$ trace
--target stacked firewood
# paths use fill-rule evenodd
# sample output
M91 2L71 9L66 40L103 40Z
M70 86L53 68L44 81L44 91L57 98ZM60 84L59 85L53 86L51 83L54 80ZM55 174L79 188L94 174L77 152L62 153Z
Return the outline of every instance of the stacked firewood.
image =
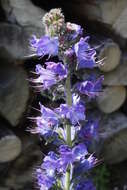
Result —
M32 183L34 170L42 160L42 154L40 151L39 140L27 134L26 129L28 125L22 127L22 120L29 116L28 111L29 100L31 99L30 94L31 96L28 80L28 76L23 64L27 55L31 52L28 46L30 34L35 34L39 36L45 31L42 27L41 18L45 12L44 10L37 7L29 0L22 0L22 4L19 0L1 0L2 8L6 16L6 22L0 23L0 95L0 190L7 190L12 189L16 190L20 189L30 189L27 185L28 183ZM127 0L70 0L69 2L65 0L60 2L69 15L71 9L71 16L75 16L74 20L78 18L83 24L87 23L88 27L95 37L91 42L92 46L96 48L99 60L103 60L103 64L94 72L97 76L104 75L103 89L96 101L91 111L95 112L95 117L100 118L100 134L99 141L95 142L92 148L99 154L100 158L104 158L107 163L112 164L120 162L127 159L127 151L126 147L127 143L127 115L120 110L122 106L126 107L127 85L127 54L126 50L127 34ZM80 77L86 78L86 72ZM20 129L16 126L21 126Z
M29 105L32 99L31 92L29 86L27 73L23 66L14 64L14 60L11 60L11 56L6 52L6 58L2 57L2 53L3 49L1 49L0 62L0 121L0 190L4 190L4 189L8 190L12 189L16 190L21 189L28 189L29 185L26 184L31 184L34 180L33 175L37 166L41 163L42 155L40 148L38 144L39 140L37 137L30 136L30 133L27 132L28 126L32 125L30 124L28 118L30 110L30 106ZM4 52L5 54L5 49Z
M29 61L29 66L25 66L24 61L25 63L26 56L30 54L29 40L32 34L39 36L44 33L44 30L41 21L41 19L45 12L44 10L37 7L29 0L28 1L2 0L0 3L2 7L0 7L1 14L4 11L4 20L0 24L0 190L9 190L11 189L16 190L33 189L36 184L34 177L35 170L40 164L42 160L42 153L40 150L40 139L36 136L34 137L30 135L30 132L26 132L31 125L28 118L30 115L31 106L30 105L34 97L28 81L29 77L28 74L32 69Z

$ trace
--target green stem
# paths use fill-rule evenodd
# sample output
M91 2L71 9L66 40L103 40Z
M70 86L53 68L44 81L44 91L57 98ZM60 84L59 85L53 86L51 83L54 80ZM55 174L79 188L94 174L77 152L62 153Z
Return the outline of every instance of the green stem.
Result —
M65 177L65 190L70 190L70 170L69 168L66 172Z
M70 74L68 74L68 76L66 80L66 100L68 105L71 106L72 106L72 100L71 87Z
M70 74L68 74L68 76L66 80L66 103L70 106L72 106L72 100L71 87ZM69 166L66 172L65 179L65 190L70 190L70 166ZM71 127L68 123L66 126L66 130L67 140L66 138L67 145L72 146L71 137Z

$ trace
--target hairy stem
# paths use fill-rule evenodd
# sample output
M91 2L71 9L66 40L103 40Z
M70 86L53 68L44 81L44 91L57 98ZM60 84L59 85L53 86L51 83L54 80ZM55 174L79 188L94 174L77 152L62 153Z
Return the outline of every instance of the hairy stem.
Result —
M70 107L72 104L72 100L71 87L70 74L68 74L68 76L66 80L66 102ZM69 166L66 172L65 179L65 190L70 190L70 166ZM66 138L67 145L71 146L72 145L71 138L71 127L68 123L66 126L66 130L67 140Z

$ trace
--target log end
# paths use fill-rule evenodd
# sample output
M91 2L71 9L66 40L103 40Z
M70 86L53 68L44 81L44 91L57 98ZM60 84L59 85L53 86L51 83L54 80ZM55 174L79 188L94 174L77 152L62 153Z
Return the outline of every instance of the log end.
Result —
M101 59L105 59L104 64L99 67L100 70L104 72L108 72L113 70L118 66L120 62L121 52L119 47L116 43L112 42L107 42L101 50L99 56L100 61Z
M0 139L0 161L1 163L11 161L15 159L21 152L21 149L22 147L20 139L17 136L13 135L8 135Z
M104 113L107 113L108 114L113 112L117 110L121 107L124 102L126 98L126 88L123 86L109 86L105 88L101 96L100 95L97 99L98 108Z

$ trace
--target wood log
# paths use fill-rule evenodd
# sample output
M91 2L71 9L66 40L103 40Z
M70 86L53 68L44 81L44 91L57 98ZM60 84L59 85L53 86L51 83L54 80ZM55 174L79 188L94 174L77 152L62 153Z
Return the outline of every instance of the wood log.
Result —
M8 128L0 126L0 163L8 162L14 160L21 152L21 150L22 148L20 139L10 130Z
M107 73L103 73L104 75L104 79L103 84L106 85L111 85L109 86L114 85L127 85L127 54L123 54L121 57L121 61L119 65L116 69L112 71Z
M20 59L24 60L27 55L33 54L29 46L29 40L32 34L37 35L37 37L39 37L44 34L44 27L42 24L41 20L44 15L46 12L42 9L36 6L29 0L25 1L25 0L20 1L14 0L1 0L1 5L5 13L6 17L9 22L3 23L0 26L0 46L5 48L15 59Z
M97 99L97 103L98 107L102 112L107 113L111 113L119 109L124 102L126 98L126 88L123 86L109 86L105 88L102 93Z
M42 23L40 21L45 13L46 12L42 9L34 5L31 0L26 0L28 1L22 0L23 1L11 0L2 0L1 3L1 4L3 8L6 13L7 19L12 23L16 23L16 22L22 26L29 26L38 27L43 29Z
M69 12L67 13L71 15L69 16L75 15L78 20L83 22L81 23L84 24L84 27L88 26L94 33L98 32L108 36L110 35L111 37L113 34L113 38L119 43L122 48L125 48L126 46L127 32L126 22L127 8L127 1L125 0L88 0L79 2L78 5L76 3L64 2L63 8L67 11ZM71 12L70 14L70 10L72 10ZM76 17L72 18L75 19L75 18Z
M118 66L120 62L121 52L119 47L116 43L111 40L106 40L106 41L102 43L105 45L101 46L98 58L101 60L105 59L104 60L103 62L104 62L99 68L100 70L104 72L108 72L113 70Z
M84 18L86 18L93 21L98 21L102 23L104 23L108 25L112 25L118 17L123 10L127 5L127 1L125 0L120 0L122 1L116 0L92 0L88 0L86 1L82 1L82 3L78 4L78 7L76 4L72 4L71 7L72 11L73 11L79 16L83 19Z
M35 179L34 181L34 176L36 168L37 168L41 165L42 161L42 157L43 155L41 151L39 146L35 144L32 145L31 143L29 144L28 142L29 146L26 147L18 158L13 162L12 166L8 172L8 176L6 178L4 182L5 186L10 188L13 189L20 190L27 189L31 189L34 185ZM25 188L26 187L28 188Z
M8 60L4 59L0 59L1 63L0 76L0 112L3 117L7 120L8 120L11 125L15 126L20 123L20 118L21 118L26 109L27 102L29 97L29 87L27 79L28 78L27 74L23 68L22 67L14 66L13 64L9 64Z
M116 20L113 25L113 28L118 35L124 39L127 39L127 4L126 6L119 16Z
M2 184L0 182L0 188L0 190L4 190L4 188L7 188L8 190L12 189L19 190L28 190L33 189L36 184L35 183L34 175L35 173L36 168L41 165L43 155L42 150L38 144L40 143L40 139L35 135L34 136L28 133L24 133L23 130L19 129L20 130L15 133L18 133L20 138L22 142L22 151L20 155L13 161L11 162L1 163L0 166L0 181L1 182L2 179Z
M127 147L126 149L127 143L127 117L123 114L119 112L116 112L109 115L105 114L101 117L100 128L100 140L96 147L96 149L95 151L99 149L100 154L100 158L102 159L109 164L114 164L125 160L126 158L127 160Z

